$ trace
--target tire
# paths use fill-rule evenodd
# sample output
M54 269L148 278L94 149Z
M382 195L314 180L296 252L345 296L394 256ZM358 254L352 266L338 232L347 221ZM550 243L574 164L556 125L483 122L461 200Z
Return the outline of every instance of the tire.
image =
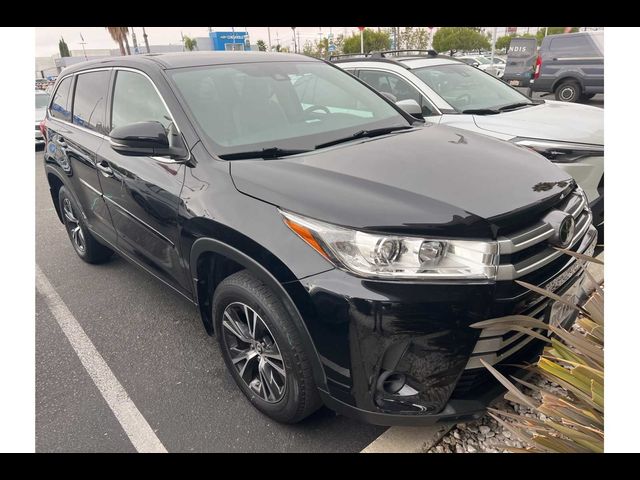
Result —
M565 102L570 103L574 103L579 101L582 94L580 85L574 81L563 81L556 87L555 92L555 96L556 100Z
M582 94L581 99L583 101L587 101L593 98L596 94L594 93L590 93L586 94Z
M321 401L312 374L310 363L303 349L300 336L289 314L274 292L244 269L224 279L215 290L212 302L212 313L219 345L226 365L238 386L253 405L264 414L280 423L297 423L321 407ZM247 318L253 318L254 340L251 336ZM240 337L258 342L254 345L241 341ZM260 382L266 378L270 378L269 382ZM244 360L250 356L252 360ZM258 318L253 317L254 312Z
M103 263L110 259L114 251L98 242L90 232L87 227L80 209L71 195L67 192L65 187L61 187L58 195L60 211L62 215L64 225L76 254L84 261L88 263L95 264Z

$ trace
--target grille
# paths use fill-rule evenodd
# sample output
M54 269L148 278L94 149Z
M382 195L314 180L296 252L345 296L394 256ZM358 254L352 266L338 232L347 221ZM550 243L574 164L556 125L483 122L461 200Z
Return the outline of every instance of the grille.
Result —
M501 262L498 267L497 280L511 280L519 278L540 268L558 258L563 254L554 248L545 241L554 235L554 228L543 219L535 225L519 231L507 237L499 237L498 242ZM592 221L592 217L587 200L581 189L576 189L554 209L563 211L573 216L575 223L575 232L573 242L567 247L573 250L580 241L587 231Z
M527 363L534 360L542 349L544 343L524 333L507 330L485 329L481 333L465 369L458 382L452 396L460 397L489 381L493 381L493 376L482 366L481 359L492 365L498 364L504 374L510 369L504 365ZM498 280L513 280L535 271L563 255L548 244L547 240L554 234L553 228L544 219L531 227L499 239L499 248L501 260L498 275ZM592 255L596 242L595 228L588 234L592 219L586 198L580 189L575 189L556 209L564 211L573 216L576 224L574 239L568 248L588 255ZM572 258L563 265L563 271L543 287L555 291L571 284L581 274L583 262ZM551 300L546 297L532 294L528 302L512 314L519 314L533 317L547 322L547 313Z

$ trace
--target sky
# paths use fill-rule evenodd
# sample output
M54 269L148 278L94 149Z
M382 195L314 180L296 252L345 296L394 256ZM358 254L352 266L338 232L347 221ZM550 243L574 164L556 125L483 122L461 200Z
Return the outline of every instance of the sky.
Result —
M114 49L119 47L112 39L104 27L36 27L36 56L45 57L58 53L58 40L63 36L70 50L82 50L80 33L86 42L85 49ZM159 44L181 44L181 33L191 37L201 37L208 36L208 27L145 27L150 45ZM306 40L320 39L320 31L325 37L330 31L334 34L357 32L357 27L297 27L296 32L300 31L300 46L304 45ZM293 39L291 27L270 27L272 45L276 44L276 38L282 46L292 46ZM235 26L235 31L248 31L251 43L255 44L258 39L262 39L268 45L268 34L267 27L243 27ZM143 44L142 27L133 27L139 44ZM210 27L215 31L231 31L233 27Z

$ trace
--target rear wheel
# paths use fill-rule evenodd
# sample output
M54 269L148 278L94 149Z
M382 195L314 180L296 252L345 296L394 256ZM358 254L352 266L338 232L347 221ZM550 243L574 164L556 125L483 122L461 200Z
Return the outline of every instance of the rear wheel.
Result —
M574 103L580 99L581 95L581 89L578 83L574 81L565 81L556 87L555 94L556 100L565 102Z
M99 243L88 230L76 202L66 190L65 187L61 187L59 193L59 207L62 214L64 224L74 249L79 257L86 262L94 264L106 262L112 256L113 252L111 249Z
M240 271L228 277L219 284L215 291L212 303L216 332L224 360L235 381L250 402L263 413L279 422L294 423L303 419L315 411L321 404L308 359L302 347L302 342L289 314L273 291L246 271Z

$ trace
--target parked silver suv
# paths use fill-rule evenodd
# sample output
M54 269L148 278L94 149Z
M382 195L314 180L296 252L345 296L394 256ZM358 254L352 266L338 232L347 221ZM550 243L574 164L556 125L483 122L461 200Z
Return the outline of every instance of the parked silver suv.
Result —
M573 176L587 195L594 214L594 223L599 229L602 240L604 223L604 111L598 107L547 100L533 100L489 74L451 57L439 55L433 51L385 51L362 55L333 57L332 61L394 101L411 102L425 120L429 122L457 127L515 143L537 151Z

